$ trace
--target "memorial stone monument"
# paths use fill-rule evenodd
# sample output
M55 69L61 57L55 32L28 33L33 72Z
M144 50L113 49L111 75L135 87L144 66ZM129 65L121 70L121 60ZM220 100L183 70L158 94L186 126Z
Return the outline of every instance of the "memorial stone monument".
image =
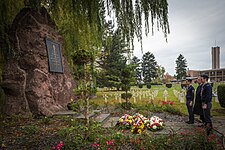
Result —
M9 58L4 69L1 86L5 93L6 97L5 104L3 107L3 112L7 114L37 115L51 116L56 112L62 110L70 101L74 99L73 90L75 83L73 80L71 72L66 59L63 54L64 50L63 43L63 38L57 32L55 23L50 17L46 9L42 8L39 10L34 10L30 8L23 8L15 18L12 25L10 37L15 55Z

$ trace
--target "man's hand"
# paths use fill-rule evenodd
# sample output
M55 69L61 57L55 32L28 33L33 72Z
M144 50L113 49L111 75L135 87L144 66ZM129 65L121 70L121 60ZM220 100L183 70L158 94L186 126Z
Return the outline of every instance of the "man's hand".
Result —
M207 104L203 104L202 107L203 109L207 109Z
M192 100L191 102L190 100L190 106L194 105L193 104Z

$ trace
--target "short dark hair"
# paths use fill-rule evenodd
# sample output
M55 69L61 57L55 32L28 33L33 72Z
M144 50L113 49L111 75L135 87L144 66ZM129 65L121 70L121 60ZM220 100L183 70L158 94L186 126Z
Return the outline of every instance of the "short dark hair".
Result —
M209 79L209 76L207 74L203 74L202 76L201 74L201 77L207 80Z

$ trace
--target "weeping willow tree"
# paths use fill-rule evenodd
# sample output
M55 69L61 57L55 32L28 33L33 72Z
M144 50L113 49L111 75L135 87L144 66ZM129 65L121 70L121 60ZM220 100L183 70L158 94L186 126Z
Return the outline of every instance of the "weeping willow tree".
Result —
M69 55L73 51L80 47L84 47L88 49L93 49L97 47L101 46L102 30L103 32L106 19L105 16L107 15L111 15L113 19L121 29L125 39L128 43L132 43L135 35L136 35L141 43L142 39L142 30L143 26L142 23L144 19L145 32L147 36L152 26L152 34L154 25L156 23L159 30L161 28L166 38L169 32L168 13L168 5L167 0L119 0L115 1L111 0L17 0L16 2L13 0L1 0L0 5L1 11L0 15L1 21L0 26L2 31L5 26L10 26L14 17L22 7L29 6L37 9L43 6L46 7L58 26L58 30L62 33L65 38L66 44L66 54ZM1 31L1 36L8 32L3 31L3 34Z
M99 52L102 48L102 42L105 38L104 34L108 20L106 16L111 16L112 21L115 25L113 26L120 28L122 36L129 45L132 45L135 35L141 43L142 39L142 28L145 28L145 32L146 36L151 30L153 35L153 28L156 24L157 29L163 32L166 39L169 32L168 13L168 5L167 0L115 0L54 0L1 0L0 3L0 58L1 65L0 70L3 71L3 65L8 55L12 59L15 52L11 46L9 34L11 25L16 14L24 7L30 7L37 11L42 7L45 7L57 25L57 29L64 38L65 44L64 54L66 55L70 64L74 70L75 76L79 81L79 71L82 66L80 66L72 59L73 53L80 53L83 51L90 52L94 60L85 66L94 74L94 62Z

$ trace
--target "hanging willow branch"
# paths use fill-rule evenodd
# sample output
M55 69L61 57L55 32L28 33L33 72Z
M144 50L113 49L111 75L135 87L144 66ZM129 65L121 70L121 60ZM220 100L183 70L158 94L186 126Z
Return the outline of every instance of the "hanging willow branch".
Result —
M62 33L66 40L66 47L68 55L70 55L70 51L81 48L85 47L85 49L91 49L94 47L101 47L102 40L106 22L106 14L115 14L112 22L116 22L118 27L121 29L123 36L128 43L133 43L134 36L136 35L139 41L142 42L142 29L143 27L142 22L144 21L145 34L148 35L150 26L153 35L155 24L158 30L161 29L166 39L169 32L168 11L168 5L167 0L20 0L16 1L10 0L1 0L0 4L1 10L1 18L0 29L2 30L5 23L9 26L12 21L12 14L15 15L15 12L18 12L18 8L26 7L39 8L43 6L47 8L49 12L56 22L59 30ZM9 15L11 20L5 20L2 18L7 18ZM25 3L22 7L21 3ZM3 9L5 10L3 13Z

